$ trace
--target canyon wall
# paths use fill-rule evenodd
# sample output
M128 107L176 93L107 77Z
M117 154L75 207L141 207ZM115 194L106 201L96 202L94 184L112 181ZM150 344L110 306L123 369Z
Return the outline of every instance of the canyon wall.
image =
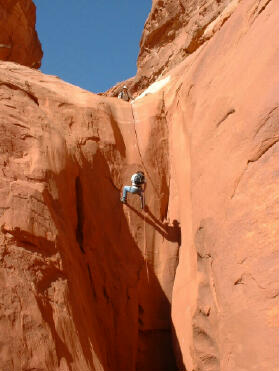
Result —
M144 122L146 129L152 131L153 140L146 144L148 180L146 199L148 207L145 212L141 211L139 197L129 198L129 205L124 207L120 201L120 191L123 184L130 183L130 175L138 169L146 169L137 143L135 122L137 114L129 103L98 96L31 69L7 62L0 62L1 140L1 273L0 370L127 370L173 369L175 365L172 346L170 303L180 241L179 227L174 220L166 221L168 199L169 167L166 148L168 136L160 97L153 100Z
M137 63L138 70L133 82L133 88L137 90L142 89L148 86L175 66L197 50L200 46L212 37L216 31L225 21L230 15L237 5L238 1L223 0L219 1L206 0L155 0L152 4L152 8L149 16L145 24L140 44L140 50ZM213 31L213 22L218 26ZM210 27L210 32L207 31Z
M137 63L137 72L135 76L123 82L117 84L106 92L105 95L116 97L124 84L128 86L132 94L136 96L140 93L155 81L163 76L173 68L192 54L205 43L212 38L229 18L236 8L240 0L154 0L153 0L151 10L145 24L139 46L139 51ZM257 2L261 8L261 2ZM266 2L263 2L263 8Z
M42 52L41 45L35 29L36 15L36 8L32 0L0 0L0 60L11 61L15 62L34 68L38 68L41 66Z
M183 112L184 126L180 133L177 127L173 136L175 142L177 137L188 136L191 162L191 184L188 197L189 214L181 218L182 234L182 244L172 300L172 317L184 364L188 370L276 370L278 365L275 352L276 334L276 319L278 315L278 277L276 265L278 254L278 220L276 214L278 179L278 164L276 160L278 153L278 74L276 67L278 60L278 48L275 31L278 3L272 2L259 4L252 1L239 2L235 11L213 38L177 68L177 99ZM182 164L176 167L178 173L182 172L183 163L179 151L173 165ZM181 180L180 201L185 197L188 184ZM171 120L177 124L180 115L176 107ZM181 74L183 83L180 88L179 81ZM189 220L185 225L182 220Z
M156 71L164 71L164 76L150 86L132 103L93 94L35 70L9 62L0 62L0 159L1 163L0 186L0 369L7 371L37 370L60 371L253 371L275 371L278 366L275 352L278 293L275 259L278 253L275 232L278 221L275 211L278 176L278 80L277 69L278 47L276 43L277 1L247 1L226 3L212 2L203 25L202 41L182 58L181 47L169 58L167 45L181 41L179 27L174 28L176 38L163 41L159 36L171 27L161 25L159 16L169 12L186 33L190 32L178 12L190 5L180 1L180 8L173 2L155 1L144 31L142 45L151 45L152 33L162 45L160 62L156 64L143 50L139 61L140 69L150 71L148 79L131 80L139 93L159 76ZM130 175L137 170L144 170L147 180L145 211L141 210L138 196L129 195L127 206L120 203L121 186L130 183ZM203 5L192 2L192 15ZM165 57L173 62L165 65Z

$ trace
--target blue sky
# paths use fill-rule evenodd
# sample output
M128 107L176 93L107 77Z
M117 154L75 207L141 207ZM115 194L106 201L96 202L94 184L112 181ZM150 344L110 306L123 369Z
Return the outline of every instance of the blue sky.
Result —
M96 93L107 90L118 82L134 76L136 72L136 62L139 49L139 44L145 21L151 9L152 0L111 0L107 1L101 0L33 0L37 7L37 30L44 53L41 69L44 73L56 75L66 81Z

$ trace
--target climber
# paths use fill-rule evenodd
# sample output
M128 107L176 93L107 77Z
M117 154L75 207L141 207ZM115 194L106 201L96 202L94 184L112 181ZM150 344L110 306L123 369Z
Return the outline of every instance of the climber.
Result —
M129 92L127 87L125 84L122 89L124 89L118 94L118 98L121 99L126 100L124 101L129 101L133 99L133 98Z
M122 195L121 202L125 204L127 203L127 192L128 192L139 195L141 199L141 208L144 209L144 192L146 183L145 179L144 174L142 171L138 171L134 174L133 174L131 178L132 186L124 186Z

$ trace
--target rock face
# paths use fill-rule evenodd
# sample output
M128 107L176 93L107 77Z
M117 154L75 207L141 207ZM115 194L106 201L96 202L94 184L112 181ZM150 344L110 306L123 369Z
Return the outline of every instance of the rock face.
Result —
M134 81L134 89L138 90L147 87L159 77L163 75L176 65L194 52L207 40L215 33L207 30L212 27L212 22L223 23L228 15L238 2L238 0L229 1L229 0L214 1L194 0L154 0L150 14L145 24L140 45L140 52L138 58L138 71ZM220 21L216 20L220 17Z
M128 86L130 90L133 94L137 94L142 91L159 78L163 76L175 66L184 60L210 39L223 25L229 18L238 5L239 0L220 0L216 1L208 0L153 0L151 12L145 24L140 44L140 50L137 63L138 70L135 77L118 84L105 93L109 96L116 96L124 84Z
M0 340L1 346L0 369L11 370L31 369L50 370L125 370L174 369L175 363L172 350L170 304L179 246L179 224L174 220L167 222L169 167L166 151L168 136L160 96L152 102L152 114L139 122L129 103L97 96L36 71L2 61L0 74L1 86L1 168L1 305ZM128 207L123 207L120 201L120 190L123 184L129 183L131 174L139 168L144 169L145 155L149 182L146 200L148 207L146 214L141 211L139 197L130 198ZM161 135L145 142L144 153L136 145L137 126L145 124L147 140L152 131Z
M184 59L179 57L163 78L151 86L131 104L117 99L98 96L31 69L8 62L0 62L0 156L1 166L0 189L0 369L7 371L32 370L65 371L227 371L246 370L275 371L278 367L275 351L278 290L275 259L278 253L275 231L278 222L275 212L278 171L278 91L276 28L277 1L259 2L249 1L227 4L206 28L211 37ZM130 183L131 173L144 169L147 180L145 212L141 210L138 196L129 195L128 206L119 202L121 187ZM164 3L159 1L153 4L152 13ZM169 1L164 8L175 9Z
M0 59L2 60L15 62L34 68L39 68L41 64L42 54L41 45L35 29L36 15L36 10L35 6L31 0L0 0Z

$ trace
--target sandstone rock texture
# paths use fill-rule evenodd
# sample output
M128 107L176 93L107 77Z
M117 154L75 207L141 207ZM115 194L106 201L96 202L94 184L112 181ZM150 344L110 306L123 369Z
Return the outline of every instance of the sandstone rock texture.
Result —
M0 74L1 122L1 227L0 370L126 370L173 369L175 365L172 347L170 304L179 246L179 227L174 220L166 221L169 178L168 159L166 155L167 137L165 119L161 115L162 98L152 99L151 112L139 123L146 126L148 140L151 128L153 140L145 142L148 161L149 185L146 200L148 207L146 214L141 211L139 197L131 198L128 206L123 208L120 202L120 188L130 180L131 173L144 166L136 138L135 115L130 104L111 98L100 97L28 68L2 61ZM158 131L162 135L154 136Z
M118 84L110 89L105 95L112 96L116 96L123 85L127 85L133 94L137 94L145 89L152 83L163 76L175 66L184 60L193 53L216 33L229 18L238 4L240 0L190 0L153 0L151 12L145 24L140 44L140 49L138 57L137 66L138 67L136 76Z
M42 54L41 45L35 29L36 15L36 10L35 6L31 0L0 0L0 60L11 61L15 62L34 68L39 68L41 64Z
M163 75L173 67L197 50L200 46L214 34L213 32L208 32L207 27L217 20L218 16L223 20L219 23L223 23L225 18L222 13L228 13L226 8L232 8L233 4L237 4L238 0L213 1L195 0L155 0L153 2L151 12L145 24L140 44L140 52L138 58L138 71L134 81L135 89L144 88L159 77Z
M278 217L275 210L278 203L278 89L276 27L278 12L277 1L248 1L225 3L219 15L203 30L212 36L167 70L164 76L146 89L132 104L113 98L95 95L35 70L9 62L0 62L0 229L0 370L92 371L275 371L279 367L276 354L278 325L278 273L275 268L278 252ZM122 185L129 184L131 174L137 170L145 171L147 182L145 211L141 210L138 196L129 195L127 206L119 202ZM169 2L154 2L152 13L157 6L169 7Z

